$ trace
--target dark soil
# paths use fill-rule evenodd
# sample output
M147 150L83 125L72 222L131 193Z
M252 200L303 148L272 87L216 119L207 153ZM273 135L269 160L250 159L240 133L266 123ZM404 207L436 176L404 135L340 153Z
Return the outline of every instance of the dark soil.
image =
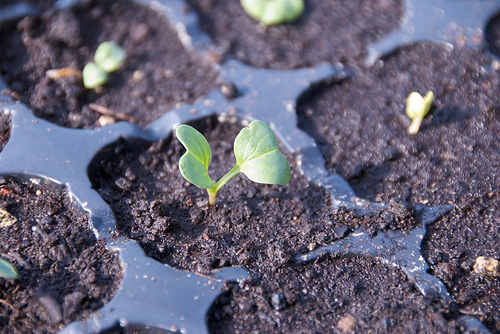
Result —
M22 102L29 106L37 116L63 126L75 128L88 128L104 125L98 121L102 115L88 106L92 103L111 109L115 120L126 120L143 125L147 125L181 103L191 103L215 87L216 74L210 67L201 65L186 52L178 38L176 32L162 16L144 6L137 5L127 1L96 3L86 1L84 6L76 9L59 11L48 9L40 18L26 17L14 27L10 23L0 27L0 72L12 90L20 94ZM78 77L69 77L56 80L49 79L46 74L47 70L70 67L80 70L91 60L98 45L107 40L111 40L124 47L127 53L127 59L122 69L111 75L110 81L104 85L101 92L85 89ZM124 113L126 117L121 117L116 113Z
M485 34L485 38L488 44L489 51L496 55L498 57L500 57L500 14L492 18L488 24L486 28Z
M450 51L436 44L422 44L403 49L350 79L319 91L306 99L299 105L300 125L316 139L326 159L328 168L342 175L361 197L378 202L397 200L432 205L451 203L455 209L436 223L427 236L426 255L436 276L442 279L449 289L454 301L465 314L477 315L495 333L500 333L500 290L499 279L478 276L471 271L476 256L489 255L497 258L500 251L499 187L500 171L499 165L500 107L499 95L500 83L498 72L484 72L491 62L482 52L459 48ZM425 94L429 89L435 93L435 102L430 114L424 121L419 133L413 136L405 134L410 121L406 116L404 109L406 97L412 90Z
M327 167L343 176L360 196L369 200L386 202L393 198L404 199L412 203L436 205L466 201L498 189L500 171L498 167L500 124L499 77L497 72L483 73L491 61L481 53L460 48L450 51L438 45L429 43L406 48L354 77L341 83L319 91L299 105L300 125L316 139L327 161ZM418 134L413 136L405 132L411 121L405 114L405 101L410 92L415 91L424 94L431 89L435 96L430 115L425 118Z
M423 255L429 263L433 273L443 281L452 296L458 310L462 314L475 316L487 326L494 333L500 333L500 277L491 277L478 275L473 272L473 267L475 260L478 256L490 256L498 259L500 252L500 224L499 199L500 195L498 191L481 195L474 199L469 200L468 204L462 203L449 214L436 222L430 229L426 237Z
M39 333L56 332L72 321L87 316L101 307L114 295L121 277L121 271L117 254L106 250L104 240L97 240L88 226L88 217L71 202L66 190L52 184L29 181L21 182L10 179L2 179L0 190L0 207L18 219L12 226L0 228L2 235L0 246L1 257L12 262L19 272L18 280L0 280L0 332L5 333Z
M232 298L220 309L216 309L212 326L214 334L253 328L254 332L294 332L291 328L323 332L327 328L335 328L340 316L349 314L361 317L359 328L382 326L367 319L387 319L389 328L401 328L406 326L403 314L410 314L418 320L408 326L422 327L428 315L437 311L421 297L401 273L370 260L350 260L330 261L334 268L321 264L302 266L293 265L295 256L344 236L351 229L363 227L374 232L380 229L409 229L417 224L411 210L395 205L390 209L367 216L359 216L344 209L332 210L329 196L324 190L309 183L297 170L293 156L287 155L292 167L292 180L287 186L272 186L252 183L245 176L237 176L219 192L217 206L208 208L206 191L187 183L178 172L177 162L184 150L177 140L152 143L121 143L118 148L111 148L119 155L95 160L101 167L92 177L93 185L111 206L116 216L119 232L139 242L148 255L172 266L204 273L220 267L242 266L254 273L255 280L241 289L232 290ZM211 169L213 178L218 179L233 166L232 142L242 126L208 120L195 126L206 135L213 150ZM360 292L353 287L359 280L350 281L360 271L378 278L380 296ZM273 293L284 293L290 306L285 313L275 312L268 304ZM372 314L380 299L405 304L405 312L391 307ZM340 303L342 311L331 315L326 308L333 303ZM401 284L405 287L395 296L390 291ZM447 325L443 320L428 328L440 328ZM343 279L333 280L329 274L334 272ZM331 291L343 291L340 301L334 299L341 297ZM389 283L386 274L395 278ZM237 309L228 306L242 304ZM303 293L304 288L314 292Z
M265 285L259 286L246 285L240 288L235 286L230 294L220 298L209 320L210 333L395 333L456 333L454 320L447 323L441 309L432 307L426 299L416 291L403 273L391 267L383 265L371 259L354 257L339 259L328 259L305 265L277 268L272 277L264 278ZM345 321L352 317L350 327Z
M1 113L0 114L0 151L2 151L7 143L10 137L11 129L11 116L3 112Z
M401 1L393 0L351 0L347 1L337 0L313 0L305 1L305 10L297 22L285 25L265 27L248 16L242 8L239 1L229 0L187 0L200 15L200 24L212 37L215 44L228 55L243 62L259 68L288 69L311 66L324 62L336 63L341 62L357 68L362 62L366 46L370 43L378 40L397 28L402 14Z

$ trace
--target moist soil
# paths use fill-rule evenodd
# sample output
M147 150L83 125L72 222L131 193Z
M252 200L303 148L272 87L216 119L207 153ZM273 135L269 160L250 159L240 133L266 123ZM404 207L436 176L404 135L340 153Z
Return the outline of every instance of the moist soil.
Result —
M215 87L216 75L210 66L203 65L187 53L179 40L176 32L162 16L149 8L126 1L104 2L85 1L81 7L64 10L47 9L40 17L27 17L16 23L0 25L0 73L9 86L11 95L30 107L37 116L62 126L74 128L91 128L122 120L147 125L180 104L191 103ZM52 80L47 75L47 71L52 69L69 68L80 70L91 60L98 45L107 40L114 41L126 50L127 58L123 67L112 75L101 91L84 89L80 78L73 76ZM94 105L107 108L108 117L102 118L103 114Z
M209 322L212 333L295 332L327 332L337 328L340 318L354 316L356 330L374 329L386 332L397 332L402 328L418 331L441 332L455 332L455 321L445 321L442 308L423 298L402 272L369 259L326 259L306 265L295 263L295 256L339 239L359 227L374 231L392 229L404 230L415 227L418 223L411 209L395 204L389 209L362 216L344 209L333 209L329 196L324 190L309 183L299 172L292 156L286 153L292 167L291 182L285 186L262 185L250 182L245 176L239 175L219 191L216 206L210 208L205 191L187 183L179 173L177 162L185 150L175 138L153 143L123 142L109 149L106 159L96 158L91 178L93 185L114 210L119 233L139 242L149 256L172 266L205 274L215 269L231 266L242 266L251 272L253 279L240 286L229 286L227 295L223 296L215 307ZM210 118L194 124L207 138L213 151L210 173L217 180L234 165L232 143L242 126L228 122L222 123Z
M459 308L465 313L476 315L495 333L500 333L500 278L482 277L470 272L476 256L492 256L498 258L500 251L499 181L500 177L499 161L500 105L499 97L500 83L498 71L486 72L492 61L479 51L460 48L449 50L440 45L427 43L405 48L378 62L374 67L338 84L319 90L299 103L299 125L314 137L325 157L327 167L343 176L359 196L377 202L399 201L432 205L452 204L454 209L433 225L427 235L424 254L436 276L443 280ZM410 122L404 111L405 99L413 90L424 94L431 89L435 96L430 115L425 118L418 134L412 136L405 132Z
M292 24L265 27L248 16L242 8L239 1L229 0L186 0L200 16L200 25L212 38L217 47L230 57L259 68L288 69L313 66L323 62L335 63L340 62L356 68L363 62L366 46L378 40L397 28L402 15L402 1L392 0L373 1L369 0L352 0L348 1L336 0L313 0L305 1L305 10L297 21Z
M9 261L17 268L19 275L16 280L0 279L0 332L5 333L41 333L56 332L72 321L86 317L103 306L116 292L121 276L118 255L106 249L104 240L97 240L88 225L88 217L72 203L66 191L62 187L34 179L24 182L2 177L0 188L0 208L18 221L9 226L4 226L7 219L4 213L2 220L0 250L0 256Z

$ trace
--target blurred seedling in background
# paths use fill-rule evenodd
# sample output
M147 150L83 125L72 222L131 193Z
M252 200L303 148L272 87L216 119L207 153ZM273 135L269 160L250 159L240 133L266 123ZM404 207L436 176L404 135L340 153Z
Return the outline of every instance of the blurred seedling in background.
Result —
M109 77L109 74L119 69L124 63L126 56L125 50L113 42L108 41L100 44L95 53L94 57L94 61L87 64L82 71L83 83L86 88L91 89L101 86L107 82Z
M253 120L248 127L242 129L235 139L234 144L234 153L236 160L235 166L218 181L213 181L208 174L208 167L211 160L212 153L208 142L202 134L189 125L180 125L176 130L176 135L178 139L187 150L179 162L179 168L182 175L189 182L199 187L207 190L210 205L215 205L217 192L223 186L239 173L243 173L252 181L257 183L286 185L290 178L290 166L283 154L279 151L274 133L266 123L258 120Z
M304 10L304 0L241 0L241 4L246 13L252 18L260 22L265 26L282 24L286 23L290 23L298 19Z

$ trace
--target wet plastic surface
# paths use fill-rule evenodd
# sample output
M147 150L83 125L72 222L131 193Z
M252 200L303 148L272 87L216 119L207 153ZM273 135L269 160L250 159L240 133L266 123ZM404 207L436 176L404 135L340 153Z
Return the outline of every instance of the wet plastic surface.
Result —
M70 324L62 333L86 333L109 330L116 327L139 328L153 327L167 332L206 333L206 313L220 293L225 281L230 280L237 281L250 277L243 268L229 268L204 276L171 268L145 256L142 250L135 242L117 237L115 230L115 220L111 209L91 186L88 175L92 159L119 138L133 138L154 141L168 137L179 124L216 114L223 118L236 118L248 121L260 119L268 123L288 150L295 153L305 177L329 190L334 206L352 208L361 213L384 206L357 197L345 180L337 175L329 174L324 167L324 159L312 138L298 128L295 110L298 99L320 82L338 81L355 74L340 65L322 64L314 68L285 71L273 71L253 68L233 60L227 60L223 65L213 64L219 71L221 82L234 85L239 95L227 97L217 90L192 105L185 105L169 112L145 129L128 123L120 123L93 130L78 130L62 128L35 117L26 106L15 102L7 95L0 94L0 106L4 112L12 113L12 131L10 140L0 155L0 175L36 175L67 186L72 196L90 215L90 220L96 236L107 239L109 248L119 252L124 273L119 292L109 303L87 320ZM478 46L484 45L482 34L487 22L500 8L499 1L458 1L454 0L422 1L405 0L406 13L400 30L369 47L367 62L372 63L400 46L427 39L453 44L462 43ZM341 240L307 254L297 256L296 261L303 264L325 255L348 256L360 255L379 259L402 269L424 295L440 299L444 303L449 303L450 297L443 283L437 278L427 273L428 266L421 254L421 244L426 232L427 225L449 210L449 206L433 207L417 206L421 218L421 226L409 232L390 231L373 236L361 229L345 235ZM184 46L194 56L206 61L213 47L208 36L199 30L195 13L185 11L185 3L180 0L149 1L141 0L136 2L146 4L165 15L176 29ZM0 13L0 20L11 20L37 12L35 7L22 3ZM465 317L460 320L466 329L487 333L486 328L475 318ZM460 35L448 33L457 21L461 24ZM63 7L71 5L76 1L57 1L56 6ZM8 89L0 79L0 90Z

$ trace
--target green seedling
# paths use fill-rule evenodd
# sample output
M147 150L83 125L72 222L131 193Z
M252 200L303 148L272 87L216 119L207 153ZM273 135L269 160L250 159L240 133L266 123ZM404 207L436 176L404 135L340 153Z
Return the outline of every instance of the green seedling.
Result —
M102 69L94 62L89 62L84 68L82 72L83 82L84 86L88 89L92 89L101 86L107 82L109 77L108 73Z
M7 279L16 279L18 275L17 271L11 263L5 260L1 259L0 260L0 277Z
M241 4L246 13L255 20L259 21L264 25L274 25L286 23L290 23L298 19L304 10L304 0L241 0Z
M95 53L93 62L88 63L84 68L82 72L84 86L89 89L95 88L101 86L106 83L109 77L109 73L116 71L123 65L126 57L126 53L124 49L112 42L108 41L100 44Z
M283 154L278 150L277 143L274 133L265 122L255 120L247 127L242 129L235 139L234 144L234 153L236 160L235 166L217 182L213 181L208 174L208 168L212 154L210 146L204 136L190 125L180 125L176 130L176 135L178 139L187 150L179 162L179 168L182 175L189 182L199 187L207 190L210 205L215 205L217 192L223 186L239 173L243 173L252 181L258 183L283 185L288 183L290 178L290 166Z
M414 134L418 133L421 124L423 119L429 112L432 104L433 98L433 91L428 91L424 98L418 92L413 92L408 96L406 104L406 114L412 121L407 131L408 134Z

